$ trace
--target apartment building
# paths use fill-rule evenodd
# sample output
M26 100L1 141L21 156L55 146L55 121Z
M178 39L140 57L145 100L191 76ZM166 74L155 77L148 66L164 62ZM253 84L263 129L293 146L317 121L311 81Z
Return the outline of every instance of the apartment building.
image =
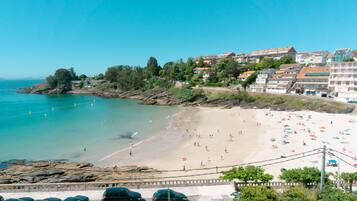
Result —
M318 51L320 52L313 52L309 53L307 52L297 53L296 56L296 62L300 64L307 65L322 65L326 64L326 61L328 53L327 54L322 51Z
M292 47L287 47L285 48L275 48L260 50L256 50L250 53L248 57L248 60L251 62L259 62L261 58L272 58L276 60L280 59L285 56L291 57L295 62L296 54L297 53L296 50Z
M307 95L318 95L323 96L327 95L328 89L328 83L330 72L330 68L328 67L318 67L314 66L316 67L303 67L300 71L297 76L296 82L292 88L297 92L295 93L299 93Z
M329 63L330 70L330 74L328 87L329 89L337 98L339 100L347 102L357 102L357 62L334 62L330 64Z
M296 77L301 68L301 64L282 64L272 77L268 79L265 92L270 93L289 93L293 84L295 83L296 79Z
M271 78L275 72L275 69L265 69L261 71L260 71L257 76L255 83L249 86L249 91L254 92L265 92L266 88L266 84L269 78Z

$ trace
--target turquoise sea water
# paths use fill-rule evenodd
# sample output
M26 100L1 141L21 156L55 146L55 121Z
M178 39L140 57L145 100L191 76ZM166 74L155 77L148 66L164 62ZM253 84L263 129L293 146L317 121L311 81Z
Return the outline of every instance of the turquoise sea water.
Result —
M178 107L155 106L141 105L137 101L118 99L108 99L91 96L69 95L50 96L30 94L19 94L15 92L16 88L32 85L41 81L37 80L23 80L19 81L13 80L0 80L0 161L15 159L40 160L65 159L73 161L86 161L95 162L99 159L115 151L128 146L132 141L120 138L120 135L127 132L138 132L134 139L134 143L155 134L161 130L166 128L168 121L168 117L178 111Z

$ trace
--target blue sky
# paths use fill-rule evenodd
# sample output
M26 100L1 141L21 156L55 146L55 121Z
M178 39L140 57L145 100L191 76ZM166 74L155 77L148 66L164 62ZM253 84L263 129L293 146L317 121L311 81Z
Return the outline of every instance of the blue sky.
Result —
M59 67L74 67L78 73L95 74L105 71L108 66L119 64L138 65L144 66L149 56L155 56L161 64L173 60L206 54L219 53L227 51L242 52L248 52L252 50L274 47L283 47L292 45L299 51L305 51L326 49L331 51L340 47L347 47L356 48L357 40L357 28L356 24L357 14L357 1L351 0L170 0L0 0L0 78L44 77L52 73Z

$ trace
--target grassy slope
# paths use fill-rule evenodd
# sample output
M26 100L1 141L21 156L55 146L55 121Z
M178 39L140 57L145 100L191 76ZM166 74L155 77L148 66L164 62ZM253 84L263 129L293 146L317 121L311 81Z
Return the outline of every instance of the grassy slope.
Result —
M205 91L198 89L185 89L183 90L177 89L171 91L177 98L185 100L191 102L199 99L206 103L213 103L217 105L231 104L232 105L239 105L243 107L255 108L268 108L276 110L281 110L296 111L307 110L320 112L335 113L350 113L354 111L355 106L350 104L341 103L324 98L312 97L293 95L284 95L276 94L258 93L236 92L219 92Z

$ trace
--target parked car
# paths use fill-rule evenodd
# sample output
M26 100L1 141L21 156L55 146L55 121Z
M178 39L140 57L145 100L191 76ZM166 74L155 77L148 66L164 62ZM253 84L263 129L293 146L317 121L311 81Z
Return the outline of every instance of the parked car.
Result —
M153 201L184 201L188 201L188 198L182 193L180 193L170 189L161 189L157 191L156 191L153 196Z
M140 193L132 191L126 188L122 188L120 187L118 188L107 188L103 194L103 198L102 201L145 201L142 197Z
M78 195L74 197L82 201L89 201L89 198L86 196L81 195Z
M21 201L34 201L34 199L30 197L23 197L18 199Z
M48 201L63 201L61 199L53 197L49 197L51 198L46 198L43 200Z

